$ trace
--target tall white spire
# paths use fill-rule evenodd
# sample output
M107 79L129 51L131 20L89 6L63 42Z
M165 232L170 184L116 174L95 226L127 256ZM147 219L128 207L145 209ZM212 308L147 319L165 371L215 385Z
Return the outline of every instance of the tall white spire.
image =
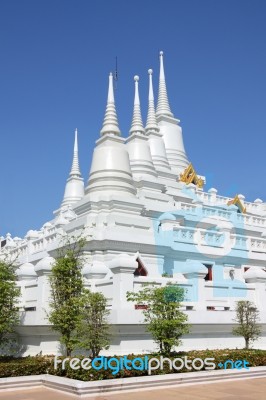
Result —
M139 96L138 87L139 77L134 75L135 87L135 91L134 106L132 123L130 131L130 135L126 142L127 149L128 151L131 169L134 178L138 180L144 181L148 180L153 182L157 174L154 167L151 154L148 135L145 135L145 131L143 125L141 114Z
M139 95L138 84L139 80L139 76L135 75L137 76L134 76L135 86L135 90L134 105L132 122L130 131L131 135L133 132L137 132L144 133L145 131L143 125L141 113Z
M119 127L118 122L115 105L114 95L113 84L113 76L111 72L109 75L109 87L108 92L107 103L104 120L103 122L103 126L100 132L101 136L102 136L109 133L114 134L120 136L121 134Z
M150 149L153 163L155 167L156 171L169 171L170 167L166 155L165 145L159 127L157 123L155 111L153 90L152 75L153 72L152 69L148 69L149 79L149 90L148 111L146 127L146 133L149 139Z
M79 167L78 150L78 131L76 128L75 132L74 147L73 156L72 167L70 172L70 176L77 176L81 177L80 169Z
M160 51L160 66L159 87L158 101L157 105L156 116L165 115L172 117L173 117L173 115L171 111L168 99L165 77L163 59L163 51Z
M167 93L164 70L163 57L163 53L161 50L160 55L160 66L159 89L157 109L156 112L157 122L165 144L167 159L173 173L179 175L189 164L186 154L183 141L182 130L181 126L179 125L180 121L174 117L171 111L169 104Z
M76 128L75 133L73 157L71 170L66 184L64 196L61 206L70 205L74 204L84 196L84 182L80 172L78 154L78 132Z
M125 139L121 137L116 113L114 98L113 83L113 76L110 72L109 79L109 86L106 110L102 129L100 133L101 137L96 142L96 146L94 150L88 182L84 193L97 196L103 194L107 196L115 196L122 197L126 194L130 196L134 197L136 193L136 189L133 184L132 173L130 166L129 156L125 144Z
M147 121L146 126L146 130L160 131L159 130L158 125L156 119L155 109L154 102L153 86L152 79L152 73L153 73L152 69L150 69L148 70L149 78L149 93L148 108Z

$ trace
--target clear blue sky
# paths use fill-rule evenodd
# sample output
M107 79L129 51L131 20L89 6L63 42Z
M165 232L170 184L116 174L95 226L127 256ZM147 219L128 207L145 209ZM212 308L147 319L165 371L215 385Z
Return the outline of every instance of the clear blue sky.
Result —
M0 135L0 163L1 177L0 200L0 235L9 232L13 235L23 236L30 229L38 229L53 216L52 211L58 208L62 199L65 184L71 165L74 129L79 128L80 162L83 176L87 182L94 142L99 136L106 103L108 73L114 68L117 55L119 78L116 99L118 117L123 136L127 136L131 124L133 95L133 75L140 74L140 92L144 121L147 109L147 69L153 68L156 94L158 83L158 50L164 50L166 76L171 109L181 121L187 154L199 173L208 177L207 188L216 187L220 195L244 194L249 201L259 198L266 200L265 168L266 134L266 2L262 0L137 0L133 1L119 0L0 0Z

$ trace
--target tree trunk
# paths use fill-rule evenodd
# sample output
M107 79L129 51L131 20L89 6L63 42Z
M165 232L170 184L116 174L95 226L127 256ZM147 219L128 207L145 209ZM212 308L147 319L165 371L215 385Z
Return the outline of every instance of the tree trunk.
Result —
M249 349L249 339L247 338L245 338L245 349Z
M70 358L71 354L72 349L70 347L66 347L66 354L68 358L69 356Z

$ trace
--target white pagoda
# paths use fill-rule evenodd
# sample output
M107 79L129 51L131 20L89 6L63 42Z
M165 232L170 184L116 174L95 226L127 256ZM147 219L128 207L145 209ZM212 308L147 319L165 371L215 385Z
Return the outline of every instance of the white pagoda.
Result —
M152 77L152 70L148 70L149 86L147 123L143 126L138 89L139 77L135 76L135 93L132 122L128 138L121 137L114 99L113 77L110 72L107 104L102 129L95 145L89 177L85 186L80 172L78 154L78 135L76 130L75 137L73 161L61 206L54 213L54 218L37 231L31 229L22 240L9 234L1 238L0 256L17 257L18 263L17 273L21 290L20 308L23 316L18 332L26 354L49 354L58 352L58 337L48 324L47 315L50 294L49 276L59 248L62 244L62 236L81 234L87 238L83 256L86 260L83 271L85 285L93 291L101 292L107 297L113 333L112 343L109 350L110 354L122 354L154 350L155 345L145 328L141 306L126 301L126 291L139 291L144 284L166 285L168 281L179 285L187 291L183 308L188 315L191 326L191 333L183 338L183 349L194 349L230 347L243 347L242 339L232 335L235 313L235 302L241 299L253 301L260 311L262 334L255 347L266 348L266 203L259 199L246 203L244 195L238 194L233 198L219 196L215 187L204 192L205 177L197 174L185 151L180 123L171 110L168 99L163 62L163 52L160 52L160 69L158 102L155 110Z

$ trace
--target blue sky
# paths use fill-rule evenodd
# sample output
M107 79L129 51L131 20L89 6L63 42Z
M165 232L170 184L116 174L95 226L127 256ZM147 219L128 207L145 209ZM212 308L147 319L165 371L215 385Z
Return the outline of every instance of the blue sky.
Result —
M9 232L13 235L22 236L30 229L38 229L53 216L52 212L60 205L71 164L74 133L76 126L79 131L80 163L83 176L87 182L94 142L99 136L106 104L108 73L115 68L115 57L118 57L118 86L115 94L118 117L123 136L127 137L131 122L134 84L133 77L137 73L140 77L140 92L143 118L146 119L147 105L148 68L153 68L155 92L158 86L158 51L164 50L167 87L172 111L181 121L186 152L199 174L206 175L208 180L206 188L215 187L221 195L244 194L249 202L259 197L266 201L265 168L266 102L266 55L265 51L266 29L266 2L262 0L137 0L133 2L118 0L0 0L0 111L0 163L1 177L0 200L0 235Z

